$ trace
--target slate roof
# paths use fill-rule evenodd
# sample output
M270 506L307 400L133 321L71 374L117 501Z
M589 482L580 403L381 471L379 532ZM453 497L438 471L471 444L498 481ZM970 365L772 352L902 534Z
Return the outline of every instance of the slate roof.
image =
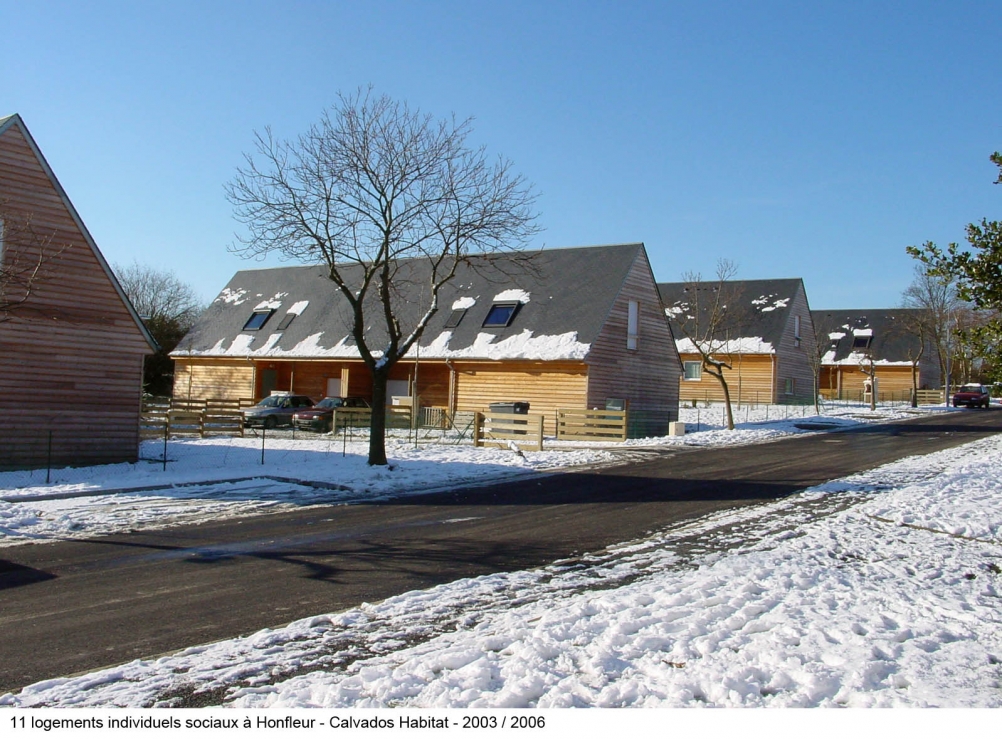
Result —
M440 293L439 310L431 319L421 339L421 358L522 359L583 359L605 323L615 299L636 259L645 252L640 243L597 247L568 248L474 257ZM350 332L350 307L320 266L300 266L238 271L174 351L174 356L304 358L358 358ZM405 330L415 326L427 306L427 259L402 261L394 310ZM520 306L508 327L482 327L492 303L501 301L507 291ZM276 310L259 331L242 330L257 306L270 306ZM366 328L368 345L375 350L385 346L385 332L375 320ZM455 301L473 302L457 326L447 328ZM277 329L290 311L302 310L283 331ZM352 275L360 274L359 266L347 268Z
M917 309L840 309L811 311L820 346L827 340L831 341L830 349L823 359L825 364L847 363L856 364L863 360L868 350L875 362L910 364L910 357L916 356L920 347L920 339L908 328L909 317L919 313ZM852 349L855 336L863 336L872 335L869 350Z
M727 287L736 291L740 305L745 309L738 333L743 337L756 338L771 346L772 352L778 347L798 290L802 288L802 278L761 280L735 280L726 282ZM689 303L687 287L692 288L687 282L657 283L662 301L678 343L686 343L676 321L672 317L673 309L684 309ZM714 337L721 340L728 338L737 346L750 346L747 342L742 343L732 330L728 337ZM701 284L701 288L708 289L715 287L717 283L709 280Z

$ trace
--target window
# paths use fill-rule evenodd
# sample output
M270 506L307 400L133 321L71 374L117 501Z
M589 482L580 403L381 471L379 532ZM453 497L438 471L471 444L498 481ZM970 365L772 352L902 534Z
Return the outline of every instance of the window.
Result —
M276 329L280 331L287 329L291 324L298 314L290 312L285 315L285 316L280 323Z
M259 330L266 322L275 311L271 309L267 309L263 310L255 310L245 324L242 330L246 331L255 330Z
M454 309L447 320L444 325L445 328L453 328L458 326L464 317L468 309Z
M801 347L801 320L799 315L794 317L794 347Z
M872 337L865 335L856 335L854 338L852 348L865 350L869 348L871 341Z
M684 361L684 380L689 381L701 381L702 365L700 361Z
M512 321L516 312L520 305L517 301L512 303L498 303L493 305L482 325L484 327L507 327Z
M786 378L784 381L784 395L794 395L795 391L795 378Z
M630 350L637 350L638 346L639 318L639 302L630 300L628 304L627 348Z

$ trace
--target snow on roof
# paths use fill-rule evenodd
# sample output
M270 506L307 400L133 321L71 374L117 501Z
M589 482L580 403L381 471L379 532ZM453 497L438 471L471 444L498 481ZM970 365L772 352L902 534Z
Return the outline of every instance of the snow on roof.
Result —
M495 302L502 301L517 301L521 303L528 303L530 299L530 294L522 289L514 288L505 290L495 295L494 300Z
M577 342L577 331L553 336L545 335L535 336L531 330L527 330L496 342L496 335L484 332L480 333L473 344L461 349L449 349L452 331L443 331L431 343L420 347L420 358L425 359L451 359L455 358L548 360L561 359L584 359L590 349L590 344ZM312 357L352 359L360 358L359 348L344 337L333 347L321 346L322 331L309 336L291 349L285 350L275 346L282 335L274 332L262 346L256 349L249 348L255 337L248 334L239 334L229 347L224 347L225 339L220 339L215 346L205 351L193 351L189 356L229 356L240 357L267 356L276 358L289 357ZM416 357L417 351L412 348L407 357ZM380 352L372 352L378 357Z
M466 296L468 297L461 297L455 300L452 305L452 310L465 310L474 306L476 302L476 298Z
M783 308L787 307L790 301L790 297L784 298L777 298L775 293L767 295L763 295L758 298L751 300L751 304L756 307L762 312L770 312L779 308Z
M444 359L459 358L514 359L548 360L561 359L584 359L590 349L590 344L577 342L577 331L553 336L543 335L535 336L531 330L526 329L519 334L511 336L495 343L496 335L484 332L479 333L473 344L466 348L454 350L449 349L449 343L452 336L452 331L442 331L431 344L420 348L421 358L440 358ZM413 349L407 356L414 356Z
M740 337L731 340L712 343L714 354L770 354L774 352L774 346L760 337ZM692 354L700 352L695 343L687 338L676 339L676 350L681 354Z
M221 301L230 304L239 305L245 302L245 297L248 291L244 289L233 290L229 288L224 288L214 302L219 302Z
M275 310L281 307L282 304L281 299L289 294L284 292L278 292L273 298L265 300L256 305L254 309L255 311L268 309Z
M301 315L302 313L309 304L309 300L304 300L295 303L287 310L288 314Z

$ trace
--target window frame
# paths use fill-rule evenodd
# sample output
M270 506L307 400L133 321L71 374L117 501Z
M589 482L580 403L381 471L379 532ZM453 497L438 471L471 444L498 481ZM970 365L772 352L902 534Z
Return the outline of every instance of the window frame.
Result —
M703 361L697 360L688 360L683 362L683 381L690 382L699 382L702 378ZM688 368L695 365L696 369L695 376L690 376Z
M518 301L500 301L492 304L486 315L482 324L483 328L504 328L510 326L522 303ZM489 322L495 311L501 309L510 309L505 322Z
M639 312L640 306L639 301L633 300L628 300L627 327L627 340L626 345L628 350L634 351L638 350L639 340L639 329L640 319Z
M258 331L267 323L271 316L275 313L275 309L255 309L252 313L243 326L242 331ZM265 316L255 325L250 325L255 322L255 320L257 316Z

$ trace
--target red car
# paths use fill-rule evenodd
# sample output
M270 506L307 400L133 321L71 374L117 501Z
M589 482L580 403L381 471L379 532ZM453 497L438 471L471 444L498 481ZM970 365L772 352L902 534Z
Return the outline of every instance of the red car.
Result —
M362 398L356 397L327 397L312 407L299 410L292 416L292 424L295 428L323 432L332 431L334 411L339 408L368 408L369 404Z
M961 386L953 396L953 406L957 407L961 406L989 408L990 404L990 396L989 389L985 386L978 384L970 383Z

